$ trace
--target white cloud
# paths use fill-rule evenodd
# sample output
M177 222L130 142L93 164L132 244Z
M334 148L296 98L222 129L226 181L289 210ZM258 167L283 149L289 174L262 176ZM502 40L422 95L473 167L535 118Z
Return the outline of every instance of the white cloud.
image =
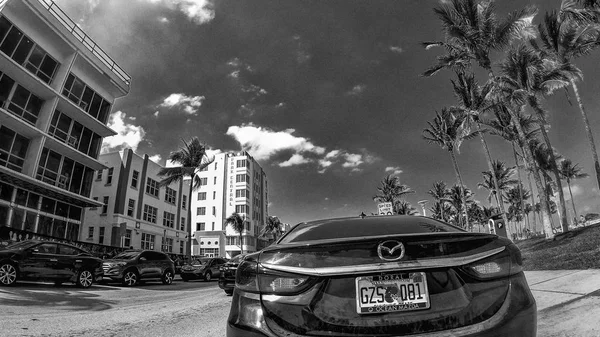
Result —
M156 154L154 155L149 157L149 161L150 160L158 164L160 164L160 162L162 159L161 155L160 154Z
M386 167L385 170L385 172L393 172L390 174L394 175L398 175L404 172L399 168L401 167Z
M286 161L278 164L281 167L286 167L303 164L310 162L311 162L311 160L304 157L300 154L295 154Z
M111 150L127 147L131 148L135 152L139 144L145 138L145 132L142 127L129 124L125 122L126 114L120 110L111 115L108 124L109 127L114 130L118 134L113 136L104 138L102 145L102 153L105 153Z
M572 184L571 187L571 191L573 195L574 198L578 196L584 195L583 194L584 190L581 186L576 184ZM570 200L570 195L568 185L567 187L566 183L563 183L563 192L565 199Z
M159 22L164 23L169 23L170 21L165 17L161 17L160 19L159 17Z
M163 5L172 10L179 10L189 18L193 22L197 24L204 24L213 20L215 16L215 11L213 1L209 0L145 0L151 3Z
M400 54L401 53L404 51L402 47L398 46L390 46L389 49L391 51L394 53Z
M199 107L201 107L202 103L205 99L205 96L188 96L182 93L173 93L164 99L162 103L158 107L165 107L169 108L178 107L183 107L183 111L188 114L193 115L197 113Z
M157 111L154 112L156 113L152 114L156 117L158 117L159 113L158 109Z
M351 90L346 93L348 95L359 95L365 91L366 87L366 85L362 84L357 84L359 85L355 85Z

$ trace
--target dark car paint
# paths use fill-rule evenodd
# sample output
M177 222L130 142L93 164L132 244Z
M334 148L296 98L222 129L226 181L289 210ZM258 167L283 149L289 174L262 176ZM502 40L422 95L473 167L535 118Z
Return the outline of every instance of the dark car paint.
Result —
M95 280L102 278L102 260L93 256L87 252L76 247L70 245L59 243L39 241L30 241L33 245L25 249L11 249L10 246L6 249L0 250L0 265L10 261L17 267L18 275L17 280L47 280L54 281L58 283L67 282L75 282L79 271L86 269L92 271ZM60 247L68 247L70 251L80 253L76 255L69 255L61 254ZM40 247L54 247L54 253L40 251Z
M221 272L219 278L219 287L225 291L228 295L232 294L235 287L235 276L238 265L242 261L246 254L242 254L236 256L226 263L221 267Z
M157 279L161 279L167 270L175 274L175 266L173 262L166 254L159 252L147 250L142 250L138 251L126 251L126 253L140 253L126 260L120 259L108 259L103 261L103 266L105 274L104 276L114 280L123 281L124 273L129 270L135 270L139 278L136 283L142 280ZM161 259L149 259L149 253L158 256L159 253ZM121 266L116 266L111 268L107 267L110 264L114 264L116 263L125 263Z
M182 266L180 273L181 279L205 279L205 275L210 272L211 274L211 278L217 278L221 276L220 267L224 265L228 261L223 258L201 258L196 260L201 260L206 261L201 265L194 265L193 263Z

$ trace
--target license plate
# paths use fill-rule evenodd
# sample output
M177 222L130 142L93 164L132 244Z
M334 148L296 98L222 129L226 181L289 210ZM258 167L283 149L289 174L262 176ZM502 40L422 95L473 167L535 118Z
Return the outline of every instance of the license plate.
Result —
M356 289L357 311L360 314L365 314L391 312L419 310L430 308L429 298L426 279L426 275L423 271L414 273L392 274L384 275L366 276L356 277Z

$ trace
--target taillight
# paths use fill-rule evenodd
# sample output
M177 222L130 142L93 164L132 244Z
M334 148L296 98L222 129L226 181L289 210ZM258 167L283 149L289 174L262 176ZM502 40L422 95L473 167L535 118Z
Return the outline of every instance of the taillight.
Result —
M236 287L241 290L248 292L259 292L263 294L288 295L300 293L312 285L311 278L303 275L299 275L270 270L260 267L256 261L251 261L245 260L238 266L236 274Z
M236 272L236 286L238 289L250 292L258 292L257 271L258 267L258 263L254 261L249 260L245 261L242 261L239 265Z
M464 270L471 275L482 280L501 278L516 274L522 271L522 260L520 252L516 246L512 245L507 245L505 250L497 254L482 260L477 261L464 267Z

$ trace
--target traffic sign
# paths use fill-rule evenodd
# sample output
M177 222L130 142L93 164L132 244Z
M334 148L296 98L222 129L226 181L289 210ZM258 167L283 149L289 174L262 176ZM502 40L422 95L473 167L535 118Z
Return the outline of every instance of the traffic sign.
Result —
M378 204L378 214L381 215L392 215L393 213L393 206L391 202L384 202Z

